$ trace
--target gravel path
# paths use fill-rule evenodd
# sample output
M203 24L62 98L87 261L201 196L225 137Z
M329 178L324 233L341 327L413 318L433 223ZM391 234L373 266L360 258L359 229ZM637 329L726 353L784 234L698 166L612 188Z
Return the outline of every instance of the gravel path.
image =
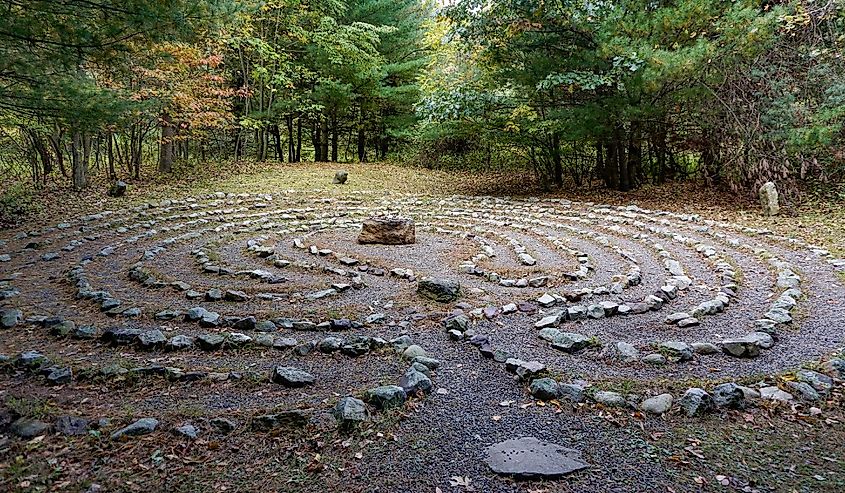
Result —
M634 404L642 397L668 391L679 397L690 381L701 387L732 379L748 384L829 356L845 347L844 263L816 247L763 232L686 215L552 200L395 196L355 192L346 200L327 201L309 193L215 195L166 201L132 209L67 219L66 223L4 233L0 244L3 309L21 309L23 320L3 331L0 352L11 357L28 350L40 351L56 365L73 367L75 379L56 387L21 369L6 371L1 381L8 414L17 412L8 399L54 402L50 417L68 411L92 420L107 417L117 424L152 415L171 427L185 421L199 422L208 436L213 418L232 417L238 431L221 439L226 445L205 460L221 460L225 451L240 450L266 471L279 456L308 462L305 452L328 442L343 465L326 466L316 483L296 485L305 491L333 487L348 491L469 491L465 484L449 485L453 477L469 478L475 491L604 491L684 490L647 438L666 429L660 418L648 418L640 428L626 423L633 410L619 411L589 403L542 404L500 363L483 357L469 339L450 341L441 322L449 314L466 313L474 333L487 336L492 347L520 359L541 361L557 381L578 383L592 390L620 390ZM380 437L334 429L318 439L249 446L256 434L245 429L252 418L280 410L307 409L324 421L339 398L398 382L408 366L395 349L395 338L406 335L442 364L431 375L436 392L411 400L399 414L369 410L382 432ZM558 481L522 483L494 475L483 462L486 446L518 436L531 436L581 450L591 468ZM797 305L788 311L795 321L774 326L774 345L753 358L737 358L720 351L662 365L620 359L615 349L618 342L631 343L644 357L666 341L714 343L746 337L786 289L800 289ZM562 321L558 330L589 335L592 346L571 354L554 349L533 326L543 316L577 305L635 306L668 285L680 288L646 313ZM162 343L147 351L135 343L116 346L99 337L110 328L160 330L164 339L219 334L228 339L222 349L165 351ZM359 245L355 241L362 219L384 213L408 215L417 221L417 243L403 246ZM460 280L463 295L456 303L438 304L416 295L417 281L424 277ZM668 314L690 310L717 297L729 292L729 303L715 313L698 315L700 324L683 328L665 321ZM314 385L290 390L268 381L274 366L297 367L315 376ZM365 352L356 356L314 349L328 336L350 343L358 336L368 337ZM66 458L84 481L106 483L115 478L71 455ZM251 479L224 468L220 473L236 487L285 486L279 478ZM60 333L51 326L62 320L96 328L93 340ZM196 306L221 316L209 325L183 319L183 315ZM274 324L269 332L231 327L248 315ZM212 300L214 290L244 292L246 301ZM199 381L172 380L169 367L204 375ZM351 458L344 440L371 441L358 457ZM352 326L289 327L292 321L356 323ZM116 382L102 372L116 366L129 371ZM542 286L510 287L508 281L539 279ZM510 303L534 306L535 310L500 313ZM536 306L546 293L561 296L551 307ZM146 450L141 446L115 453L127 460ZM108 313L100 308L104 300L119 300L120 308ZM666 260L676 260L684 275L670 272ZM0 450L9 454L15 443L5 440ZM523 266L522 251L537 261Z

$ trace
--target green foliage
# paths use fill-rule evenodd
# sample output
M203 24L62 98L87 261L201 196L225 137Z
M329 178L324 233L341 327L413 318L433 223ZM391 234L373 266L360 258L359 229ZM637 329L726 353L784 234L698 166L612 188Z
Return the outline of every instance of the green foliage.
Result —
M29 215L40 210L40 206L34 193L32 188L23 183L19 182L5 188L0 195L0 224L14 224L17 218Z

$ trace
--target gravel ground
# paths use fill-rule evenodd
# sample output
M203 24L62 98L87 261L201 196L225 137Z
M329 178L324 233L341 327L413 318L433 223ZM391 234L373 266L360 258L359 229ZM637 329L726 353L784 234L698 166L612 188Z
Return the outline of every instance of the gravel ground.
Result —
M646 417L633 410L613 410L590 404L541 404L500 364L482 357L472 344L449 341L439 320L460 305L431 303L416 294L416 277L460 279L465 310L537 300L545 292L569 292L606 285L637 264L644 280L616 295L597 295L588 301L636 302L659 289L669 276L654 243L683 266L693 285L657 312L564 323L560 329L595 337L602 345L573 354L560 353L538 338L533 325L546 311L474 318L473 330L488 335L493 346L522 359L542 361L560 381L585 380L593 389L612 389L643 396L669 391L677 397L687 388L733 379L750 384L824 358L845 346L843 280L825 256L780 238L678 216L547 201L449 197L386 196L354 192L346 199L324 201L308 192L177 201L86 220L67 218L68 225L3 232L0 253L12 257L0 265L0 277L20 293L1 302L4 308L20 308L26 316L58 316L95 327L160 328L166 336L229 332L230 327L203 328L192 322L154 320L154 313L200 306L225 316L322 320L347 318L360 322L373 313L385 313L385 321L344 332L279 330L272 335L304 342L358 335L391 339L406 334L443 364L432 376L437 392L411 400L400 412L373 412L371 423L356 430L334 430L319 423L289 434L258 434L243 426L254 416L284 409L310 409L323 418L339 398L398 381L408 364L389 347L354 358L315 352L305 355L253 345L238 350L162 352L52 336L46 328L24 322L2 333L0 352L11 356L31 348L74 370L159 365L193 371L238 373L242 378L220 382L170 382L159 376L117 379L77 379L62 386L48 386L40 376L9 370L0 379L5 411L45 419L65 414L111 419L106 431L144 416L155 416L164 423L157 433L122 446L96 436L67 438L51 434L33 446L13 437L0 437L1 485L20 490L83 491L93 482L115 491L183 491L276 489L290 491L506 491L698 491L703 483L689 482L689 464L671 458L685 440L662 441L686 425L719 426L720 418ZM629 342L647 354L663 341L712 342L745 336L780 292L770 258L786 260L801 277L802 298L793 313L796 322L778 330L776 346L753 359L696 355L691 361L657 366L619 361L612 349L617 341ZM518 482L492 474L483 461L486 446L518 436L532 436L581 450L591 468L558 481ZM666 316L712 298L722 282L712 263L688 244L706 242L737 270L739 289L726 312L703 318L700 326L682 329L663 322ZM398 210L418 220L417 243L405 246L357 245L356 222L374 213ZM95 290L103 290L143 313L133 320L106 316L92 300L80 299L65 274L85 257L84 274ZM170 286L150 288L128 278L131 267L138 264L162 282L184 281L201 293L213 288L242 290L253 298L244 302L190 300ZM547 287L513 288L461 273L458 265L482 252L472 234L487 240L496 257L475 259L478 266L511 278L549 276ZM274 365L298 367L315 375L316 383L303 389L284 389L266 377ZM286 281L272 284L241 275L211 275L195 260L200 249L214 265L236 271L262 269ZM562 275L578 268L578 260L548 239L558 235L567 247L586 253L594 270L585 278L570 282ZM366 285L313 301L304 296L351 279L328 268L358 274ZM204 433L199 441L188 444L166 432L185 421L196 422ZM210 419L228 417L240 426L224 437L210 430ZM522 245L537 261L536 266L522 266L509 239ZM314 255L293 245L293 238L336 252L332 255ZM268 260L248 248L249 239L276 251ZM722 413L726 426L745 427L741 413ZM367 273L338 262L347 255L371 267ZM393 268L413 269L415 279L400 279L388 273ZM779 491L781 484L754 484L761 491ZM661 234L653 228L665 228L689 242ZM464 236L436 232L436 226L463 232ZM292 262L288 267L275 267L272 257ZM730 484L747 487L747 477L737 477ZM61 254L57 260L42 260L50 251ZM388 271L384 276L372 275L373 267ZM97 254L110 245L115 251L105 256ZM143 254L163 246L151 259ZM48 472L59 461L59 472Z

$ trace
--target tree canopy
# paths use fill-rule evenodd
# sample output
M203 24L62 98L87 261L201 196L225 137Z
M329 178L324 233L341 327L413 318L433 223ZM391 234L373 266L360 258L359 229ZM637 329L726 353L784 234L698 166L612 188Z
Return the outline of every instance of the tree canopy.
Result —
M394 156L429 166L506 166L531 169L545 187L601 185L626 192L645 183L693 177L747 191L774 177L797 187L809 180L841 180L845 76L841 54L845 43L845 15L840 3L752 0L696 0L591 2L580 0L460 0L444 5L425 0L222 0L62 1L7 2L0 23L0 117L2 136L24 152L3 158L2 167L24 169L36 184L65 177L79 190L87 185L90 168L109 177L175 172L184 163L203 160L374 161Z

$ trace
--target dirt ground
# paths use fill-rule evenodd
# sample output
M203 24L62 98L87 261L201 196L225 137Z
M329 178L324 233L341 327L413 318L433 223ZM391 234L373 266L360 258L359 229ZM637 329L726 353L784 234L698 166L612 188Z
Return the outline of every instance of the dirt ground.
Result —
M323 327L302 331L279 326L273 337L296 339L293 349L258 345L258 331L246 331L254 341L213 351L152 349L63 335L32 319L0 332L0 354L11 356L36 349L56 366L74 368L73 380L53 386L40 374L5 362L0 382L0 491L242 491L459 492L674 491L811 492L844 490L845 386L840 379L818 402L766 403L687 418L676 406L661 417L591 402L539 401L500 363L484 357L472 343L450 341L440 320L457 309L500 308L509 303L532 303L545 292L568 292L609 285L634 264L642 271L643 283L596 299L634 303L659 288L666 274L651 228L667 227L691 240L713 243L739 274L737 299L724 311L687 330L665 324L666 314L708 300L721 281L720 272L696 250L668 236L660 238L661 250L682 264L695 283L660 312L569 323L560 329L584 332L601 343L574 355L559 352L537 337L533 324L542 315L529 311L473 317L472 328L508 355L545 362L548 375L562 382L586 382L588 390L614 390L633 400L666 392L678 399L688 387L710 388L721 382L787 387L797 368L814 367L845 348L845 277L788 236L843 256L843 208L808 205L774 218L763 217L754 205L696 189L693 185L650 187L629 194L537 192L519 178L434 172L384 164L348 165L349 183L332 186L335 164L270 165L190 183L131 185L126 197L112 200L99 188L84 197L58 195L27 223L0 233L0 253L11 257L0 265L1 290L12 286L20 293L0 302L1 308L19 308L25 316L59 317L103 331L111 327L161 331L165 337L234 333L229 325L206 327L178 318L163 321L154 314L199 306L232 319L328 321L347 318L363 324L345 332ZM802 296L790 327L778 333L775 347L750 360L719 354L661 366L620 363L611 353L616 341L630 342L646 355L662 340L709 341L742 336L776 296L772 257L788 261L801 275ZM392 340L405 334L441 363L431 373L432 393L415 395L401 408L383 411L370 408L368 421L351 428L336 425L330 410L344 396L364 397L368 389L397 383L410 364L387 342L356 357L317 349L301 355L297 348L330 336L352 341L355 335ZM518 436L532 436L580 450L591 467L561 479L520 481L494 474L484 462L486 447ZM357 245L355 223L378 211L414 216L418 226L417 244L403 247ZM8 424L21 417L51 424L64 415L85 418L89 428L76 437L53 431L25 439L13 435ZM67 274L84 259L83 274L94 290L106 290L126 308L140 308L139 317L109 316L93 300L81 298ZM416 276L461 279L463 297L442 305L416 294ZM549 277L544 287L511 288L461 272L459 266L474 257L478 265L512 278ZM290 389L269 381L274 366L292 366L313 374L314 384ZM307 413L307 424L257 431L259 417L292 410ZM110 433L145 416L160 421L155 433L114 441ZM587 278L573 281L566 276L580 264L564 245L589 256L593 269ZM205 300L202 296L212 289L244 291L248 301ZM354 278L365 283L314 301L307 296ZM173 427L194 424L200 433L194 441L174 434ZM520 264L515 244L526 248L538 262L533 267ZM143 269L161 284L129 278L133 265ZM292 244L295 237L332 254L312 254ZM169 284L180 280L201 295L193 300ZM207 271L197 258L231 271L228 276ZM284 279L271 283L248 272L264 270ZM274 251L267 259L250 247L251 240ZM494 255L479 259L479 239L486 241ZM204 376L195 380L173 377L173 369ZM409 280L390 273L395 268L413 270ZM114 214L82 220L82 216L109 210ZM385 321L365 323L366 317L380 313ZM233 430L221 430L220 419L229 421ZM355 258L357 266L340 263L344 257ZM742 228L770 229L762 235Z

